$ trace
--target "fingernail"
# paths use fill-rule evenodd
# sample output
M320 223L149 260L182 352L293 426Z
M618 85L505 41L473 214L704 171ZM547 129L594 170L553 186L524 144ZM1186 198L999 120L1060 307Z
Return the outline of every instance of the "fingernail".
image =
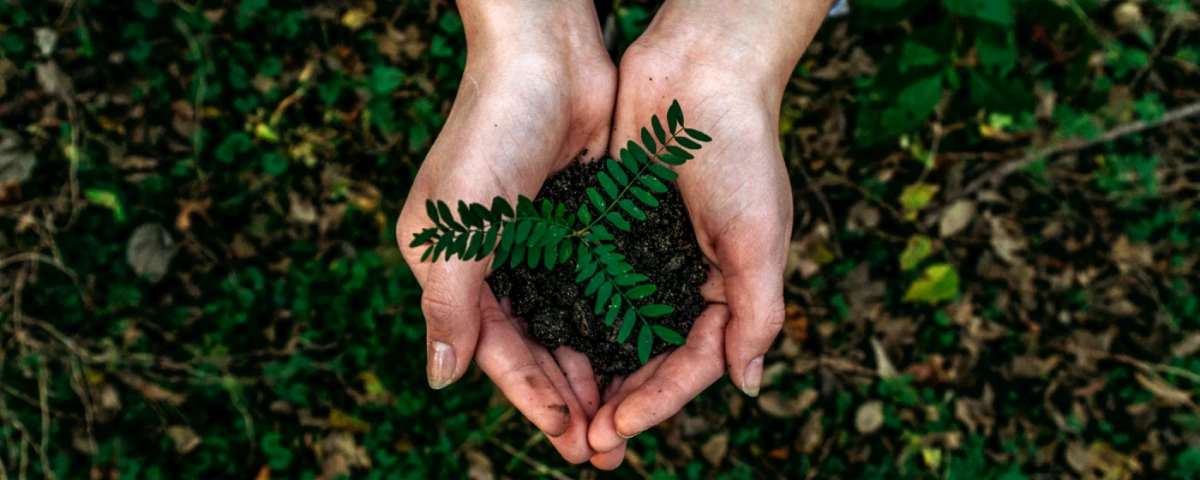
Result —
M759 393L761 385L763 372L763 356L758 356L749 363L745 371L743 378L742 390L750 397L756 397Z
M622 438L627 440L632 438L638 434L636 433L632 434L627 436L623 434L621 434L618 430L618 436L620 436Z
M452 348L448 344L436 341L430 342L429 360L427 371L428 379L430 387L436 390L441 389L449 385L454 379L454 372L456 361L455 354Z

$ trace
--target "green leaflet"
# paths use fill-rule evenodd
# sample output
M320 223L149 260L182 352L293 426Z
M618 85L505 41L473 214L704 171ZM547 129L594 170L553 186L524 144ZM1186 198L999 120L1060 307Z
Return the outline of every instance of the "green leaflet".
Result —
M653 335L650 328L646 325L643 325L639 333L637 349L640 363L645 364L648 362L652 349L653 343Z
M628 175L618 162L610 158L606 162L607 169L610 176L611 176L622 186L627 186L629 182Z
M665 145L668 141L667 138L667 134L661 122L657 116L652 116L652 125L655 136L661 144Z
M598 179L601 186L610 199L617 200L619 191L612 178L606 172L598 172Z
M630 308L626 312L622 320L622 324L618 333L618 343L624 343L629 337L632 332L634 327L636 324L636 314L634 309Z
M671 329L660 325L655 325L651 327L657 337L669 343L676 345L682 345L686 342L683 336Z

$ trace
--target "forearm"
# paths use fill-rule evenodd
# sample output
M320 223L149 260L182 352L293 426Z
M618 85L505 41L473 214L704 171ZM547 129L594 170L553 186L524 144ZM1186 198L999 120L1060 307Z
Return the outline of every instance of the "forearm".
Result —
M815 34L834 0L667 0L647 31L647 36L655 36L666 44L690 46L679 52L695 62L713 63L751 75L782 91L795 66Z

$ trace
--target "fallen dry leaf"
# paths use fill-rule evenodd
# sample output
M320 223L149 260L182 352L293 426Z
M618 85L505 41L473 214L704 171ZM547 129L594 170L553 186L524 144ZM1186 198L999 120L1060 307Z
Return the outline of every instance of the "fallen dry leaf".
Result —
M939 222L940 234L942 238L950 237L960 232L967 227L974 218L976 211L974 202L969 200L960 200L951 205L944 213Z
M175 444L176 451L181 454L186 454L192 451L201 443L201 439L190 427L182 425L174 425L167 427L166 432L167 436L172 439Z
M787 398L781 393L777 391L766 392L758 397L757 402L761 410L770 415L779 418L794 418L800 416L819 398L819 393L812 389L808 389L794 398Z
M824 439L823 434L824 433L822 421L823 411L819 410L812 413L802 428L796 443L797 450L806 455L813 454L821 445Z
M783 330L787 337L798 343L806 342L808 334L808 318L803 307L793 302L789 301L786 306L785 313L785 320Z
M37 162L34 152L27 147L22 137L14 130L0 130L0 185L10 185L19 184L29 179Z
M494 468L489 458L481 452L477 450L469 450L467 453L467 459L468 467L467 478L470 480L495 480Z
M1146 376L1141 373L1135 373L1135 378L1140 385L1148 391L1150 391L1163 406L1172 407L1187 405L1193 405L1191 398L1191 392L1181 390L1167 383L1156 376L1152 378Z
M136 229L129 239L127 247L127 261L137 274L147 278L153 282L158 282L165 276L170 262L175 253L173 240L169 232L159 224L144 224Z
M728 450L729 438L727 433L722 432L711 437L701 448L702 455L714 466L719 466L725 457Z
M884 421L883 412L883 403L877 400L873 400L865 403L859 407L855 416L855 427L860 433L867 434L873 433L883 426Z
M898 372L888 357L883 346L877 338L872 337L870 341L876 360L877 372L881 378L892 378L897 376Z

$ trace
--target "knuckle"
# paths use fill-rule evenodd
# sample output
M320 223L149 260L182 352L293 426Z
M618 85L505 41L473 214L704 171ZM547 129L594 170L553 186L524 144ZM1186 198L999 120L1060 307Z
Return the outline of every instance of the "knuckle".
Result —
M443 324L459 315L465 313L464 301L445 291L435 287L426 289L421 298L421 308L428 322L432 327Z

